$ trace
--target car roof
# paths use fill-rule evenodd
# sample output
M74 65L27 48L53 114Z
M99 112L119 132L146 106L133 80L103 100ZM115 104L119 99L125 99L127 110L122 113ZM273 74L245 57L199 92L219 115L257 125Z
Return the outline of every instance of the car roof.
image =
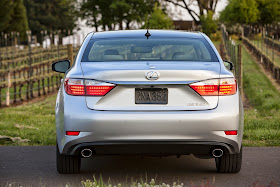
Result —
M146 28L144 31L144 29L142 30L127 30L113 31L109 31L97 32L93 33L92 39L97 38L137 38L146 37L145 35L147 32ZM154 38L153 37L157 38L161 38L165 37L170 38L180 38L184 37L189 38L203 38L202 34L198 32L188 32L184 31L166 30L157 30L149 29L149 33L151 34L150 38Z

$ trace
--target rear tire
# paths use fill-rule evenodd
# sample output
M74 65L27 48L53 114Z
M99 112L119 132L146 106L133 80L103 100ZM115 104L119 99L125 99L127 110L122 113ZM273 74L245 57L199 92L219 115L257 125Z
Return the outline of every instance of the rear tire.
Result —
M58 147L58 145L57 144L56 155L57 171L62 174L63 174L80 173L81 158L79 156L73 155L64 155L60 154Z
M225 154L221 157L217 158L215 158L217 171L219 173L237 173L241 170L242 160L242 146L239 153L231 154Z

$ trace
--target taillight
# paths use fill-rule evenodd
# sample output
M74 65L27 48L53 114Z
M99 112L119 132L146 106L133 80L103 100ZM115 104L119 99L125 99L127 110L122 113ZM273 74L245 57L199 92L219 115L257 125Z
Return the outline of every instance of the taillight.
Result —
M234 78L226 78L222 79L213 79L190 84L190 87L198 93L203 96L208 96L227 95L231 95L235 94L237 90L237 86L236 81Z
M94 80L73 79L66 78L64 82L65 89L66 93L70 95L83 96L87 95L88 96L103 96L105 95L116 86L113 84L103 82Z
M232 95L236 93L237 89L237 84L235 79L233 78L230 78L226 79L220 79L219 94L220 95Z
M80 79L72 79L66 78L64 82L65 90L67 94L72 95L76 95L78 96L85 95L84 80Z
M201 95L218 95L218 89L219 81L218 79L214 79L212 80L208 80L195 83L194 84L190 84L190 87L195 90L195 91Z
M87 95L92 96L102 96L106 95L109 91L113 89L116 86L113 84L107 83L94 80L85 80L86 92Z

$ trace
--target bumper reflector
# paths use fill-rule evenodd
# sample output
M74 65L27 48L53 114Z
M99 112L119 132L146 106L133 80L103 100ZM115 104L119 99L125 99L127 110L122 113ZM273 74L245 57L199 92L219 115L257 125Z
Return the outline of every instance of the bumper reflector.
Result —
M66 131L66 135L73 136L78 136L80 132L81 131Z
M228 135L237 135L237 130L232 130L234 131L225 131L225 134Z

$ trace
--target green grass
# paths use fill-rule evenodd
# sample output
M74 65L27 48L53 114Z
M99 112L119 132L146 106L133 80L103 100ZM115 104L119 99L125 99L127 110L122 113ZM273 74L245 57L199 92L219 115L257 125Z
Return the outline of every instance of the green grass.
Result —
M254 60L248 52L248 51L243 48L243 57L242 55L243 63L243 75L244 79L243 81L244 91L249 101L252 106L252 108L245 110L245 115L244 140L244 145L249 146L280 146L280 94L265 74L261 71L260 67L256 64Z
M20 137L22 139L27 139L30 141L12 141L8 139L0 139L0 145L55 145L56 140L55 127L55 99L55 95L49 97L42 101L32 103L20 106L0 109L0 136L16 137Z

